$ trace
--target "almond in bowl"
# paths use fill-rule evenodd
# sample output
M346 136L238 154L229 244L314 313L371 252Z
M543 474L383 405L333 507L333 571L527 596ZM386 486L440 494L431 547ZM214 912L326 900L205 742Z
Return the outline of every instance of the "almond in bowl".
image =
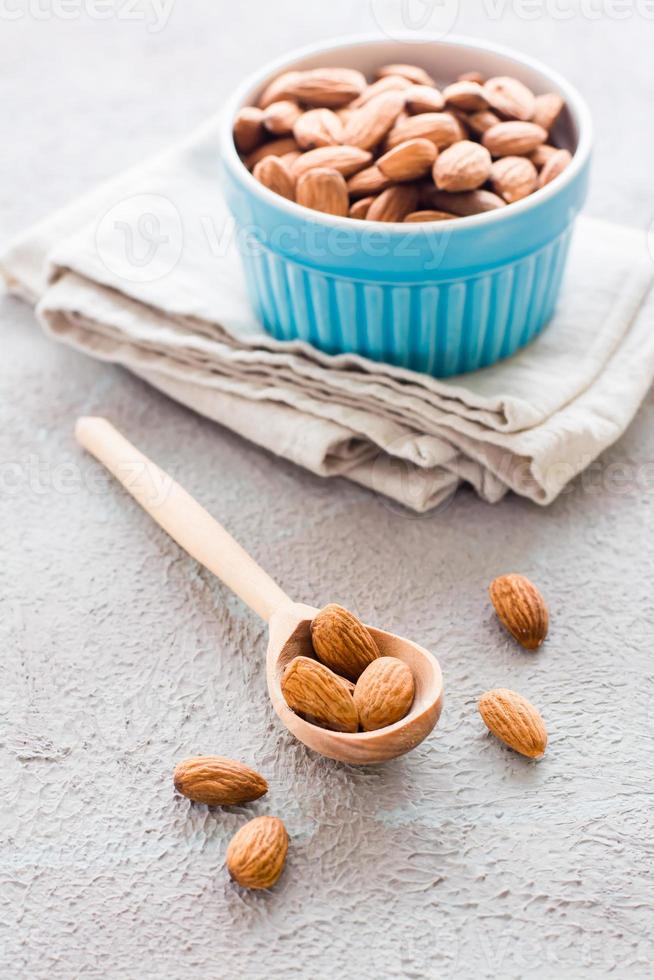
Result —
M486 211L481 193L493 194L498 206L510 205L546 186L563 172L573 158L568 149L556 146L552 132L564 108L564 99L555 91L536 94L516 78L501 75L485 78L481 72L468 71L439 85L423 67L399 64L380 65L373 77L365 77L360 71L336 66L284 72L267 85L256 104L240 109L233 126L234 143L245 165L262 185L291 201L318 212L359 221L425 223L465 217ZM433 193L441 195L435 206Z

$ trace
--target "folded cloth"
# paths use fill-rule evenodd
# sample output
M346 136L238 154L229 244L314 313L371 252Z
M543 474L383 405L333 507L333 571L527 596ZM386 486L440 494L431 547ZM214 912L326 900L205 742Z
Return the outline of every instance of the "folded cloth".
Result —
M302 342L279 342L264 333L251 310L236 248L238 233L221 197L216 123L214 119L180 145L108 183L22 235L0 258L0 267L9 289L36 304L38 316L47 334L95 357L123 365L168 395L256 443L322 476L342 475L420 512L441 504L465 481L485 500L497 503L510 489L540 504L550 504L570 481L625 431L654 378L654 303L649 296L654 264L643 233L584 218L578 223L560 309L545 333L518 355L486 370L443 381L351 354L328 356Z

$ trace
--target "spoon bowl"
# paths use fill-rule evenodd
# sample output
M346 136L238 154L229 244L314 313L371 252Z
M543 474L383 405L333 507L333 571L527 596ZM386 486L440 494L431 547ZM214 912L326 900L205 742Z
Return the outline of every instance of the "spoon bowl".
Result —
M274 709L286 728L308 747L331 759L353 764L368 764L386 761L410 751L427 737L439 720L443 697L443 680L438 662L428 651L411 641L374 627L368 627L382 654L403 660L411 669L415 683L414 703L407 716L394 724L373 732L345 733L328 730L307 722L288 706L282 693L281 681L285 668L298 655L314 657L310 628L318 609L307 605L294 603L213 517L184 490L121 435L107 420L100 418L81 418L77 423L76 436L80 444L99 460L168 534L193 557L216 575L269 624L269 640L266 664L268 690Z

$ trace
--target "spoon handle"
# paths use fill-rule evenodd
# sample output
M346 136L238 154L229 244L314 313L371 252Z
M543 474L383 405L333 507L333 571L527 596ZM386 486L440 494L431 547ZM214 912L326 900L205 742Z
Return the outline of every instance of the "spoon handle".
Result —
M187 552L218 577L254 611L267 622L277 609L292 602L282 590L218 522L175 481L137 449L104 418L87 417L78 419L75 432L78 442L107 468L153 519Z

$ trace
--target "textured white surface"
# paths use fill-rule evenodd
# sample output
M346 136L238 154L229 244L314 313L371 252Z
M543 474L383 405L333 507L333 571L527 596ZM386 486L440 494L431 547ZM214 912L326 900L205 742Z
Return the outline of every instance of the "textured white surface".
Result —
M513 498L493 510L464 492L443 512L420 520L338 480L327 484L254 448L179 407L129 376L44 341L23 305L4 298L1 315L0 528L0 787L0 974L9 978L125 978L394 977L651 977L652 840L651 715L654 570L651 555L654 448L651 396L624 439L547 512ZM0 162L1 235L9 235L203 119L226 93L232 79L301 40L372 27L368 4L231 4L178 0L166 30L152 35L137 21L2 21L0 36L3 147ZM266 699L263 666L265 629L167 540L71 441L77 414L103 411L218 515L296 599L346 602L368 620L408 634L438 654L446 676L446 704L440 728L414 755L379 769L355 770L321 761L281 732ZM597 119L598 151L590 213L632 223L645 231L654 214L650 172L654 135L646 126L654 23L639 16L529 20L480 12L461 14L456 29L513 43L555 65L586 91ZM188 754L213 751L239 756L261 768L271 783L268 796L242 811L211 812L174 797L170 776L175 761ZM292 840L287 872L271 894L244 894L228 882L223 866L226 841L250 814L270 812L285 818ZM523 654L498 630L484 592L492 576L514 568L534 577L552 603L552 638L538 655ZM485 735L474 705L481 690L498 684L516 687L541 707L552 734L548 755L540 764L527 764Z

